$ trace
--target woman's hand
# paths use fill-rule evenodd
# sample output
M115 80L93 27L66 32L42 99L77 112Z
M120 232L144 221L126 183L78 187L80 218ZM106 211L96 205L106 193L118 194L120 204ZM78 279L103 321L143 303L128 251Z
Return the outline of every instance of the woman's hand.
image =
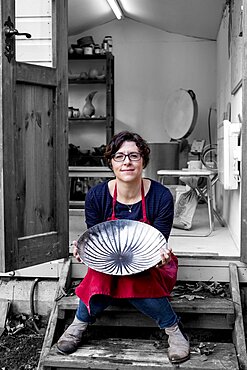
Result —
M167 248L161 248L160 251L161 261L155 266L158 268L168 264L170 262L171 258L172 249L171 248L167 246Z
M78 245L76 240L74 240L73 243L73 255L76 259L78 262L83 263L83 262L79 255L78 250Z

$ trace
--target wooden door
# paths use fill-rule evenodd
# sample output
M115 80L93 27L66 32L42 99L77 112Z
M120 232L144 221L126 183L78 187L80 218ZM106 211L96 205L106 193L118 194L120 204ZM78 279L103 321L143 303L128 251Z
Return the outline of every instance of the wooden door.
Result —
M6 272L68 256L68 190L67 135L68 131L67 120L67 0L52 0L53 67L44 67L15 61L15 57L7 59L6 54L5 32L1 32L1 61L0 70L1 76L0 135L0 167L1 171L0 182L0 272ZM1 1L1 25L3 30L8 17L14 22L15 16L15 0Z

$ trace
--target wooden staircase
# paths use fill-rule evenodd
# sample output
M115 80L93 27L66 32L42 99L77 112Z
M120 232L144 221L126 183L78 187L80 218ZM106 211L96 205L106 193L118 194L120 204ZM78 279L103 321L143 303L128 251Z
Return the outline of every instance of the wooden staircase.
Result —
M70 283L71 276L70 272L71 266L70 260L66 260L64 264L58 284L57 295L50 317L39 363L38 370L86 369L103 370L115 370L172 369L176 367L170 363L167 357L167 344L166 335L161 336L161 332L153 321L130 306L112 306L106 309L103 316L89 329L88 338L74 354L64 355L57 353L55 343L66 327L72 321L79 299L75 296L68 296L64 294ZM185 328L195 329L226 330L232 333L232 341L228 343L215 342L205 343L191 343L191 359L179 365L180 369L192 369L196 370L203 369L211 370L230 369L234 370L241 369L247 370L247 358L237 271L236 265L232 264L229 267L232 299L220 298L207 298L203 300L195 300L189 301L185 298L173 298L171 303L177 314L181 317Z

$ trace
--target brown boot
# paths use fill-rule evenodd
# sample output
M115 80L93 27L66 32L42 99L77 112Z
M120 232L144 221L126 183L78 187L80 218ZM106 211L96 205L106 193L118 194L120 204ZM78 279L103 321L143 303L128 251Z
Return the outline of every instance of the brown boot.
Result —
M176 324L171 327L165 329L166 334L169 336L168 341L169 346L168 351L168 357L171 362L175 364L183 362L189 359L190 355L190 347L188 338L183 334L182 333L180 329L178 324Z
M64 333L60 338L57 343L57 349L60 353L64 354L68 354L73 352L76 351L80 344L83 334L86 330L88 325L88 323L80 321L75 317L74 321L72 323L66 330Z

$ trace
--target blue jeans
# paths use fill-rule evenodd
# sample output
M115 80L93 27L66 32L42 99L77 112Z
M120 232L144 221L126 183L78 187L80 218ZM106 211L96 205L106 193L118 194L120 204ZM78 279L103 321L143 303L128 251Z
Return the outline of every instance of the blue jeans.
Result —
M79 320L93 324L96 320L96 319L108 306L120 301L120 302L124 300L130 302L136 309L140 311L147 316L152 318L158 325L162 329L170 327L177 323L179 320L172 307L167 297L155 298L136 298L122 299L116 300L109 296L105 295L94 295L90 301L90 315L85 304L80 299L79 304L76 312L76 316Z

